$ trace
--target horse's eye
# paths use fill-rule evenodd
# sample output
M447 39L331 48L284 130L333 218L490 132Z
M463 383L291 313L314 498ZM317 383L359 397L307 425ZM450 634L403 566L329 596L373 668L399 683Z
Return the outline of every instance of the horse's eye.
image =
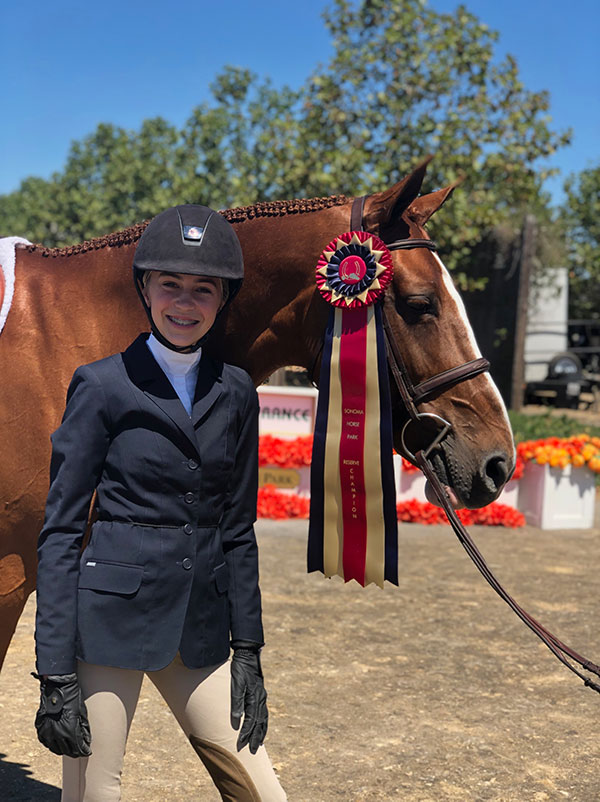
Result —
M422 295L406 296L405 301L407 305L411 310L420 314L434 313L434 305L430 297Z

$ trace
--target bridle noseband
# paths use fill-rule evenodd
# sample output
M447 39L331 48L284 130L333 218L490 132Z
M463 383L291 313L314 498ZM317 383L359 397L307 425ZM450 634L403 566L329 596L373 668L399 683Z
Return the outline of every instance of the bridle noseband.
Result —
M440 416L433 413L419 412L417 405L423 402L436 393L442 392L459 383L489 370L490 364L488 360L481 357L441 372L415 386L412 381L393 334L389 318L383 305L382 316L388 362L396 386L409 417L401 432L401 447L408 459L416 464L416 456L411 452L406 443L406 435L409 427L422 424L426 421L435 423L439 427L439 431L433 440L424 451L425 458L434 450L451 431L452 424ZM433 240L422 238L408 238L385 243L389 251L404 249L425 248L436 252L437 246ZM351 212L351 230L364 230L363 219L364 204L367 196L354 199Z

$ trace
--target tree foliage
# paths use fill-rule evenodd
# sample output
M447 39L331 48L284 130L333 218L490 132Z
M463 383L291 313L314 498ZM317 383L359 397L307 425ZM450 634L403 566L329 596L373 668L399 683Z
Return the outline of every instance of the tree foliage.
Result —
M213 80L210 101L195 107L181 131L161 118L145 120L137 132L102 123L91 136L73 143L64 169L47 181L29 177L16 192L0 197L1 234L17 233L49 245L61 245L111 231L149 217L170 204L199 201L219 208L272 199L345 193L352 195L380 190L403 176L424 154L435 153L425 190L443 186L464 175L463 187L432 223L450 267L465 269L473 246L492 225L514 221L517 229L524 210L547 205L540 186L548 173L543 160L568 141L570 135L552 130L547 114L549 101L547 92L529 92L520 81L516 62L511 56L500 62L493 56L497 35L461 5L453 14L440 14L420 0L334 0L323 18L332 38L333 54L329 63L318 68L298 91L276 87L245 69L227 68Z
M566 235L566 244L569 272L569 318L600 318L600 164L570 177L565 184L566 202L562 210L562 220Z
M455 269L467 264L473 246L491 226L510 222L517 233L525 210L536 211L548 203L540 188L550 172L542 161L569 141L570 132L558 133L549 127L549 93L528 91L519 79L516 61L510 56L500 63L494 57L493 48L498 36L462 5L452 14L441 14L427 7L423 0L365 0L357 5L347 0L336 0L325 20L334 40L334 57L326 68L313 75L307 85L301 133L306 154L306 187L313 192L333 187L351 194L372 191L402 177L418 159L429 153L435 153L424 190L431 190L464 176L465 182L449 204L432 221L432 231L444 249L446 263Z

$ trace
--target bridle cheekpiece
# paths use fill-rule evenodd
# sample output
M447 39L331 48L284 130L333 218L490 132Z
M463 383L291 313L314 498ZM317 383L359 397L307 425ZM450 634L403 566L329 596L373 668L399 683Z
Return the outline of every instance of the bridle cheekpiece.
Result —
M489 370L490 364L487 359L480 357L463 364L441 372L415 386L412 381L394 336L388 315L383 307L382 312L388 362L395 384L409 417L401 432L401 446L405 456L416 465L416 455L412 453L406 442L407 432L414 426L421 426L425 421L434 423L440 429L432 442L422 451L427 458L441 443L452 429L452 424L437 414L426 412L419 412L417 406L436 393L443 392L453 386ZM407 238L384 243L389 251L419 248L425 248L436 252L437 246L433 240L425 238ZM364 206L367 195L354 199L351 212L351 230L364 230L363 219Z

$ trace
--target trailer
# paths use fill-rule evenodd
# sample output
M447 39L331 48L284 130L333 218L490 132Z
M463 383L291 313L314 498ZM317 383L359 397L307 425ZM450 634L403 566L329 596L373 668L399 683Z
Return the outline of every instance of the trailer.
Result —
M547 284L531 289L525 343L525 404L550 404L561 408L597 407L600 394L600 320L568 320L568 272L565 267L546 271Z

